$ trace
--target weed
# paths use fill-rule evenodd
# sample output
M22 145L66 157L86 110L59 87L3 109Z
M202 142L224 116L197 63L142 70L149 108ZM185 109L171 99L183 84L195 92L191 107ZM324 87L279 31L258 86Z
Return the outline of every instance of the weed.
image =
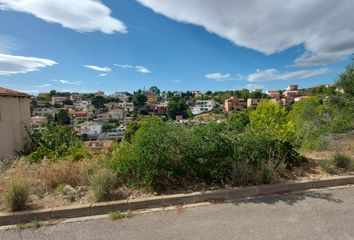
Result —
M338 168L348 169L350 168L352 163L350 158L342 154L337 153L335 156L333 161L334 161L335 166L340 167Z
M132 212L130 211L124 212L118 211L114 211L109 213L109 217L110 219L115 221L116 220L127 218L129 218L133 216Z
M320 162L320 166L321 170L325 172L330 174L334 174L335 172L335 163L334 165L333 161L329 160L324 160Z
M27 204L29 195L30 187L29 183L25 180L15 180L10 186L7 193L6 194L6 203L8 208L12 211L20 211L25 209Z

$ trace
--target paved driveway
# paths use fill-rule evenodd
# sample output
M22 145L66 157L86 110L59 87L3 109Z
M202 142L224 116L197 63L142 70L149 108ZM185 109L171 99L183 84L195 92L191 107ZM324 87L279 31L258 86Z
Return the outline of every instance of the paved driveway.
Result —
M88 240L95 239L151 239L155 240L176 239L272 239L319 239L323 240L330 239L354 239L354 187L345 187L347 188L325 189L281 196L265 197L256 199L185 209L181 211L165 211L141 214L132 218L115 221L104 219L65 223L33 229L0 231L0 240L29 239L37 240L52 239L61 239L65 240L76 239Z

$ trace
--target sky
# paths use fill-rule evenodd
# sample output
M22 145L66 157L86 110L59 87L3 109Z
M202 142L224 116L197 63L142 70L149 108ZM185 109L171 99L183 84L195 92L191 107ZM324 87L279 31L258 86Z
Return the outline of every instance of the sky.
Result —
M285 89L289 84L298 84L301 88L334 82L341 71L352 61L354 50L354 2L350 0L293 0L289 1L277 0L267 1L259 0L103 0L0 0L0 86L36 94L54 89L60 91L83 92L94 92L101 90L108 94L118 91L132 91L156 86L165 91L210 90L250 89L261 88L265 90Z

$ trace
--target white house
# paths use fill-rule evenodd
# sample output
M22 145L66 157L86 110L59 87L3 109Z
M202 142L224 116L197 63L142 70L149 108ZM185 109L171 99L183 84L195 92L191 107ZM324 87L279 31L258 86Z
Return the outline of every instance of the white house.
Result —
M111 129L110 128L107 132L103 133L99 136L99 140L122 140L124 137L124 133L126 128L123 126L119 126L119 127Z
M195 115L196 115L210 111L216 106L216 104L214 100L197 100L196 103L195 107L192 109L192 113Z
M85 134L87 135L89 139L97 139L100 134L101 134L102 130L102 124L96 122L90 121L76 125L76 131L79 135L83 135Z
M119 101L124 102L128 100L128 97L126 93L124 92L115 92L115 93L111 95L111 97L119 99Z
M124 111L129 112L133 112L134 110L134 104L131 102L122 102L118 103L118 106L124 110Z

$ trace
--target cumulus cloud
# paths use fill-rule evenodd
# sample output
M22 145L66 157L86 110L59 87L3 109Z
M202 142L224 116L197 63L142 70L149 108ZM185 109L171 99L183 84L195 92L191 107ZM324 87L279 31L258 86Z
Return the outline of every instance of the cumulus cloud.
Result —
M103 73L98 75L101 77L104 77L108 75L107 73Z
M11 75L21 73L25 73L35 71L39 71L41 67L42 68L49 66L51 66L57 64L55 61L48 59L43 58L29 57L12 55L4 54L0 54L0 75Z
M328 73L330 70L327 68L322 68L318 69L308 70L303 70L287 72L279 72L278 70L274 69L269 69L263 70L257 69L256 73L252 73L247 76L247 80L251 82L266 81L281 80L302 79L306 79L314 76L321 75Z
M93 65L84 65L84 67L97 71L103 72L107 72L111 71L111 68L107 67L101 67Z
M127 69L127 68L130 69L135 67L127 64L114 64L114 66L116 66L120 68Z
M228 73L224 74L220 73L216 72L218 73L213 73L207 74L206 73L205 78L219 81L223 81L229 79L231 75Z
M145 67L143 66L135 66L136 71L143 73L151 73L151 71Z
M284 3L284 0L274 0L270 1L258 0L247 1L241 0L225 0L221 1L209 0L178 0L173 1L159 0L137 0L142 4L152 9L156 12L178 21L202 26L208 31L216 34L240 46L256 50L266 54L271 54L288 49L293 46L303 44L307 52L294 61L295 66L312 66L330 63L340 60L354 53L354 27L353 0L334 1L322 0L298 0Z
M111 10L98 0L81 0L77 1L67 0L52 0L48 1L38 0L0 0L0 10L8 10L21 12L33 15L50 23L57 23L63 26L63 27L75 30L79 32L87 32L100 31L107 34L111 34L115 32L119 32L123 33L127 32L125 25L121 21L111 17Z

